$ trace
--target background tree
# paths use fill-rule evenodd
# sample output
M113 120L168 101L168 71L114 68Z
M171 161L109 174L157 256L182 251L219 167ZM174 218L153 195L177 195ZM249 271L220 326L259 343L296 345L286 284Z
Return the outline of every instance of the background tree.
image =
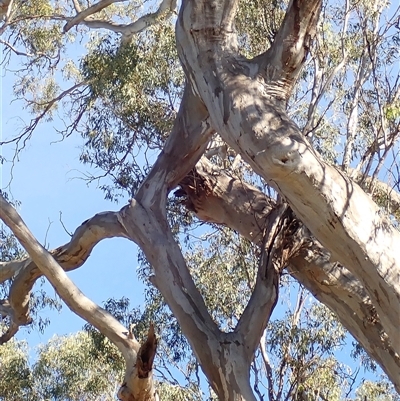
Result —
M82 223L69 243L49 253L40 245L5 198L1 200L0 215L27 251L29 258L1 264L0 280L13 280L0 309L9 327L1 338L2 344L11 339L20 327L30 323L30 294L33 284L43 273L68 306L116 345L126 361L125 379L118 393L121 400L151 400L156 398L152 374L157 342L151 323L141 345L132 330L84 296L63 271L81 267L94 245L104 238L119 236L137 242L149 264L142 274L158 289L177 320L213 390L221 400L255 400L250 378L259 344L278 299L279 282L284 268L329 308L399 388L399 345L396 341L400 310L398 245L399 191L398 167L399 106L398 51L398 9L384 2L280 2L184 1L175 17L176 3L164 0L153 14L139 3L101 0L97 3L30 1L2 2L2 42L6 49L5 66L14 54L24 57L15 84L15 97L24 99L34 117L20 133L4 142L17 144L17 154L42 120L52 118L59 103L69 120L61 134L81 133L87 141L80 157L113 178L113 186L103 186L107 197L115 199L126 190L133 199L118 212L101 213ZM219 310L201 291L204 272L190 271L178 243L182 229L189 237L196 220L181 208L185 207L202 221L229 227L254 244L256 262L247 278L247 300L229 291L239 306L229 318ZM300 347L294 356L288 344L278 381L295 377L293 386L268 389L270 400L285 390L290 397L303 398L321 376L310 374L310 349L319 339L306 340L293 322L286 330ZM68 43L80 38L88 49L82 58L63 59ZM136 156L156 149L161 150L156 160ZM331 370L335 363L325 360L325 366ZM60 76L68 89L60 89ZM174 199L168 195L178 186ZM275 374L266 366L267 377ZM184 70L178 68L177 54ZM224 277L233 274L230 266ZM328 395L312 393L322 399Z
M384 399L390 401L399 399L387 381L362 381L360 386L355 384L359 371L353 371L337 358L343 351L345 332L335 320L333 315L327 312L323 306L307 298L306 291L291 288L285 278L281 291L281 298L284 303L290 302L290 292L297 292L297 301L282 318L273 319L260 342L260 348L253 363L253 369L256 373L254 387L262 400L263 388L271 388L273 392L269 399L296 399L300 396L318 400L361 400L365 397L372 400ZM1 401L12 401L18 398L26 400L51 399L60 400L112 400L123 377L124 362L117 348L91 326L87 326L86 331L64 337L54 337L36 348L36 359L34 363L27 361L29 353L26 342L12 340L0 347L0 359L2 363L0 397ZM148 320L156 315L162 334L156 364L156 375L160 378L156 384L161 400L195 400L210 399L198 375L199 367L176 323L158 294L148 294L146 310L141 313L138 309L130 310L128 299L110 300L104 305L107 310L126 324L134 322L136 336L141 337L148 326ZM215 280L206 280L203 275L196 278L203 281L202 292L206 299L213 300ZM226 302L224 310L217 315L225 321L234 314L237 304ZM218 300L233 295L228 282L219 291ZM177 380L177 369L184 380ZM271 376L267 377L266 372L271 368Z

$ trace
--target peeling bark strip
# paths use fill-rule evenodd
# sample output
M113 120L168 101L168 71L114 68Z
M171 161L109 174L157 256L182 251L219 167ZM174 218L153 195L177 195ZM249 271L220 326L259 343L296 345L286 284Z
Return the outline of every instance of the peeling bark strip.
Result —
M141 346L138 352L134 372L135 372L134 379L123 383L118 393L118 398L122 401L155 401L159 399L154 388L152 377L153 362L156 354L158 340L157 340L154 329L154 326L151 322L146 341ZM132 332L128 335L133 337Z
M320 0L291 2L277 37L282 36L282 41L289 40L288 53L282 55L286 61L294 60L295 70L289 62L291 72L286 70L284 65L277 65L284 70L265 78L264 71L276 71L277 53L281 44L278 40L266 53L251 61L246 60L238 54L237 39L232 24L234 8L229 1L202 1L184 0L177 23L178 52L185 71L190 71L188 78L202 99L210 114L212 126L231 147L237 151L250 166L268 182L278 189L296 214L337 261L347 267L362 284L376 309L383 327L389 338L397 338L400 312L400 260L398 253L400 234L381 213L378 207L362 189L341 172L325 163L286 114L285 103L290 89L282 80L288 73L295 79L306 54L308 40L314 31L320 4ZM400 342L393 342L396 354L400 354ZM303 21L299 26L295 21Z
M157 346L158 341L155 335L154 329L154 325L151 323L146 342L142 344L139 350L136 365L137 363L138 374L139 378L147 378L152 370L153 366L154 359L156 354Z

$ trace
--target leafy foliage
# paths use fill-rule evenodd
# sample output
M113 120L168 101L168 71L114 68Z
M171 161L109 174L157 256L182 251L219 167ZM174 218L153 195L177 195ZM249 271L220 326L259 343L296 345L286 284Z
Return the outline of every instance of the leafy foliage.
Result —
M27 347L26 343L16 341L13 338L11 341L5 344L0 347L0 399L5 401L21 399L30 400L29 395L33 386L33 378L29 368Z
M112 176L114 187L103 187L108 197L113 199L113 195L118 189L127 190L132 196L148 171L151 161L143 160L143 154L152 149L160 149L171 129L183 83L183 74L178 64L172 26L167 22L143 34L136 43L119 47L111 37L102 37L98 44L81 61L81 73L88 86L89 93L83 100L87 116L83 136L87 140L80 160L100 168Z
M237 17L237 27L239 34L241 49L245 54L251 57L259 54L269 48L273 41L283 19L288 2L284 0L253 0L249 1L241 1Z
M168 136L180 102L184 78L177 56L172 20L165 20L141 33L130 43L121 45L120 39L114 32L102 30L88 35L88 28L77 28L64 35L61 15L71 13L70 2L19 0L14 18L4 29L6 36L4 66L13 65L13 54L23 52L24 61L19 61L14 88L16 98L24 100L33 117L15 141L23 143L33 133L40 121L52 119L58 111L68 122L61 132L64 136L79 133L84 140L80 160L101 172L88 176L88 181L104 177L112 179L100 186L108 199L117 200L122 195L134 195ZM325 160L341 167L351 174L352 169L363 176L361 183L383 209L388 211L395 222L400 220L400 209L389 208L390 194L367 183L366 176L378 177L400 191L398 134L400 113L399 98L399 82L395 68L399 58L398 16L392 15L387 2L347 2L346 10L341 2L331 1L324 4L323 15L309 59L290 100L289 113ZM292 399L337 400L399 400L385 380L374 382L363 380L355 390L357 369L352 370L338 359L347 338L344 330L327 309L313 302L305 303L305 292L289 281L281 285L281 295L292 301L293 292L299 293L296 305L270 322L267 333L253 363L254 388L267 388L270 400ZM123 362L116 348L88 324L85 331L70 337L55 338L40 348L37 361L31 366L27 358L28 350L24 344L13 341L0 348L0 399L55 399L60 400L113 399L116 385L122 381ZM213 318L223 330L230 330L235 326L253 289L259 253L256 248L228 229L216 229L209 233L194 226L199 223L172 199L169 206L171 223L177 236L184 232L187 240L186 258L193 277ZM198 365L176 321L158 291L148 285L144 308L131 309L127 298L107 300L104 307L127 327L132 325L136 337L141 340L145 338L150 322L155 321L161 338L156 363L160 392L165 400L204 400L206 391L202 388ZM246 57L252 57L270 47L282 20L287 2L275 0L251 0L241 2L236 22L241 50ZM95 15L101 19L128 22L140 13L141 1L127 4L114 4ZM16 259L22 254L13 237L0 228L1 261ZM47 304L57 308L59 304L39 290L31 303L33 315ZM245 181L265 185L242 164L238 175ZM361 359L363 365L374 369L373 363L356 346L352 356ZM227 159L218 160L221 166L228 167L236 155L227 147ZM85 55L68 54L71 42L78 44ZM143 266L139 274L147 284L151 269ZM193 237L199 231L201 240L194 242ZM47 322L39 320L39 328L43 329ZM70 87L63 91L61 81ZM9 281L3 289L8 291Z

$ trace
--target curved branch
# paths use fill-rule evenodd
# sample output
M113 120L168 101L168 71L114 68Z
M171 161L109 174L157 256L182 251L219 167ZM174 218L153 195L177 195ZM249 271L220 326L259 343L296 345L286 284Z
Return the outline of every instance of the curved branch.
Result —
M141 17L136 21L126 26L122 34L123 34L122 43L128 43L132 38L136 34L144 30L155 23L162 15L166 14L167 17L171 15L176 9L177 4L177 0L162 0L162 1L159 7L154 13L150 13L145 15Z
M102 0L97 3L94 4L86 9L82 11L81 11L64 26L63 31L65 33L66 33L74 26L79 24L87 18L92 15L98 12L99 12L110 5L116 3L125 1L127 0Z
M260 67L264 70L264 75L266 80L272 87L277 86L279 95L283 90L286 95L286 101L289 97L292 89L298 75L306 59L312 40L316 33L316 28L322 4L322 0L292 0L289 4L283 21L271 47L264 53L254 59L255 63L260 63Z
M331 255L316 241L310 249L306 249L297 257L292 259L288 268L291 274L321 302L334 312L338 319L343 325L363 347L370 357L376 361L392 382L398 391L400 391L400 357L396 350L395 345L386 333L375 308L362 285L348 270L339 264L331 261Z
M348 268L362 283L379 314L383 327L390 338L396 338L398 330L397 324L400 311L400 262L397 249L400 242L400 234L370 198L357 184L336 168L324 162L286 113L284 99L287 93L284 89L277 92L274 85L266 86L252 68L236 56L232 48L226 45L225 36L207 36L207 31L194 32L190 28L196 20L193 16L193 8L190 2L184 2L181 8L177 26L178 53L186 71L190 71L190 79L210 113L212 124L219 134L262 178L276 187L295 213L327 249L332 253L332 257ZM400 354L400 344L392 343Z
M151 170L139 189L135 197L143 205L150 205L155 204L157 210L160 210L165 201L168 192L178 184L193 167L203 154L212 135L215 132L210 125L208 112L199 98L194 94L190 84L186 84L179 111L171 132L162 151Z
M229 387L230 399L236 399L235 390L229 381L229 375L220 373L239 369L243 374L246 364L250 365L249 357L244 351L243 338L237 333L222 333L208 312L204 300L195 285L181 251L167 222L165 210L166 197L169 191L194 165L206 148L209 139L213 131L208 121L209 115L202 104L187 86L177 120L166 144L152 170L129 205L121 210L121 222L132 240L140 246L153 269L153 274L149 279L159 290L176 318L184 334L190 343L195 354L215 391L220 392ZM242 385L250 395L251 393L249 382L241 373ZM228 358L231 351L235 358ZM249 400L254 400L249 394Z
M0 217L11 230L29 254L35 264L50 282L58 294L71 310L95 327L111 341L119 350L125 359L126 365L125 379L118 394L120 401L145 399L151 401L156 400L153 380L152 367L157 344L153 326L151 326L145 343L141 346L130 331L125 328L120 322L104 309L100 307L84 295L68 276L61 266L47 250L43 248L30 231L14 208L0 195ZM4 336L11 336L15 329L15 323Z
M20 326L13 321L11 319L11 322L7 330L0 338L0 345L1 345L7 342L16 335L18 331Z
M193 281L181 251L168 225L165 213L165 206L167 194L193 167L204 151L213 132L208 121L209 117L208 113L199 99L191 90L190 85L186 85L179 112L172 130L163 150L158 157L154 165L139 189L134 199L120 213L120 220L130 238L136 242L141 248L154 269L155 274L151 279L152 283L160 290L181 326L184 332L197 332L194 338L201 336L201 333L211 333L217 330L215 324L209 314L202 298ZM193 336L187 335L189 341Z
M109 21L99 19L95 19L90 16L100 11L110 5L118 2L122 2L127 0L103 0L80 12L74 17L67 22L62 31L66 33L74 26L81 24L93 29L107 29L122 35L122 43L125 44L130 42L135 34L139 33L155 23L163 15L169 16L176 10L177 2L176 0L163 0L155 12L146 14L129 24L119 24Z
M128 336L126 328L119 323L114 317L105 310L101 308L83 294L67 275L60 265L45 248L42 247L30 231L14 208L0 194L0 217L3 221L11 230L29 254L35 264L51 283L59 295L72 311L97 328L105 335L116 345L127 361L133 361L132 349L137 352L138 348L138 343Z
M161 288L163 294L170 303L171 308L180 320L187 333L193 331L195 326L190 323L197 322L208 334L215 330L215 324L209 315L200 295L195 287L180 250L167 226L162 210L167 191L191 169L206 147L210 136L213 132L207 120L208 114L202 105L187 87L175 126L161 154L137 195L141 203L149 207L145 210L135 200L119 213L102 213L83 223L76 231L70 243L53 251L53 256L65 270L69 270L83 264L95 244L102 239L117 236L132 238L143 247L149 260L154 265L157 272L155 284ZM10 290L10 300L13 316L19 324L27 323L28 317L29 293L35 281L41 274L33 259L16 277ZM120 396L131 393L134 384L131 379L123 385ZM175 244L166 252L167 244ZM172 286L169 271L174 275ZM204 344L201 340L197 347L203 348ZM157 244L157 253L153 246ZM190 314L194 319L188 319ZM189 310L193 311L188 315Z
M104 212L96 215L92 218L86 221L77 229L69 242L51 252L56 261L62 266L65 271L73 270L83 265L90 254L95 245L103 239L117 237L127 237L125 231L118 221L117 212ZM29 316L29 308L30 292L35 282L42 274L32 259L28 258L19 262L8 262L8 265L14 268L18 272L14 279L10 289L9 300L10 305L13 311L13 320L18 326L28 324L31 320Z

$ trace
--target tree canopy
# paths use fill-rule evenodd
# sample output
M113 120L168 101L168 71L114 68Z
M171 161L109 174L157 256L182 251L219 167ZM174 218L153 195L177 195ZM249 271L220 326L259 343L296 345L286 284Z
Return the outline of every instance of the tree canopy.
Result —
M53 121L57 140L78 134L83 140L79 161L91 167L87 182L97 181L106 199L118 202L128 196L131 200L116 212L100 211L77 227L69 242L49 252L34 237L17 212L16 201L1 193L0 218L11 231L1 228L0 364L4 366L0 399L113 399L116 390L121 401L169 399L270 400L328 400L355 399L397 400L394 390L400 391L400 343L397 338L400 319L400 168L399 164L400 104L400 6L383 0L357 1L194 0L153 2L110 0L89 1L1 0L1 40L5 75L13 80L13 94L32 118L0 144L15 147L14 164L42 122ZM66 273L83 266L97 242L117 236L134 242L140 250L138 276L146 285L146 304L131 310L127 299L110 299L101 307L85 296ZM29 364L24 344L12 339L20 329L32 323L44 328L40 313L45 304L59 308L58 301L32 288L43 275L68 307L86 322L85 330L72 337L55 338L39 350L36 363ZM348 342L347 331L355 338L352 354L373 369L377 363L390 380L365 381L355 390L356 374L339 362L335 352ZM277 304L287 297L293 305L282 317L270 318ZM174 381L171 366L180 371L185 383ZM201 368L206 384L198 375Z

